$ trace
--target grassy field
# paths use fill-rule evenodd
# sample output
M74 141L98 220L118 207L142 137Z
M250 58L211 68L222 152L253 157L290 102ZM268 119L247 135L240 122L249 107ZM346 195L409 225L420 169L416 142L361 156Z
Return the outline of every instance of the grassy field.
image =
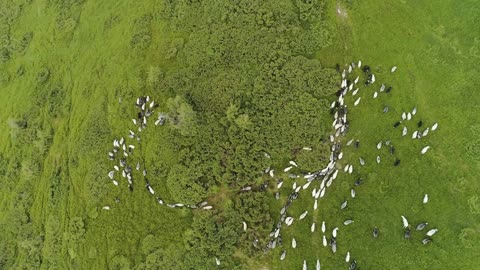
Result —
M144 192L129 193L127 188L117 189L105 179L104 172L108 172L106 154L114 137L127 136L130 116L134 114L133 102L135 97L149 93L150 89L141 89L138 73L145 68L163 66L166 61L156 53L167 37L154 34L151 51L144 54L131 51L127 37L133 35L135 22L145 14L159 8L154 2L148 1L133 4L129 2L60 1L64 6L48 1L34 1L22 8L21 15L12 27L15 36L27 31L34 31L34 37L25 54L13 58L2 66L2 71L10 74L10 81L2 87L0 145L2 156L13 160L17 157L28 161L34 158L28 153L38 151L42 154L41 175L31 179L22 174L19 181L3 181L0 199L3 211L7 214L17 195L27 192L31 205L30 216L35 226L33 234L42 234L46 240L41 248L44 269L105 269L110 266L119 269L123 265L138 264L144 260L141 242L146 236L152 234L158 243L181 244L183 232L191 221L191 213L157 207L158 203ZM20 119L25 114L39 122L42 130L51 130L51 144L43 153L34 146L42 141L27 141L24 146L7 127L8 119ZM57 102L63 107L57 117L51 117L48 103L52 97L50 88L58 87L63 95ZM166 144L167 136L162 135L162 129L145 133L143 138L151 143L150 148L158 148ZM72 221L76 217L84 220L78 239L72 240L63 234L73 233ZM155 161L168 165L176 160L166 145ZM42 67L51 71L46 83L38 83L37 74ZM21 249L16 249L17 264L12 268L23 269L21 262L27 260ZM3 226L11 221L11 217L6 214L1 216ZM115 196L121 197L123 207L115 207ZM57 175L61 178L54 190L53 175ZM26 72L21 76L14 72L22 66ZM113 206L111 211L103 211L99 208L105 205ZM74 23L79 16L84 16L80 25ZM45 96L46 102L36 100L37 96ZM159 182L157 191L166 191ZM163 98L158 92L155 96L159 102ZM40 106L39 111L31 112L35 106ZM7 234L4 239L0 241L7 245ZM152 149L140 149L144 154ZM11 210L14 216L22 215ZM125 100L119 105L118 98ZM154 24L161 29L161 24Z
M475 1L444 1L432 3L409 1L356 1L352 4L332 1L330 17L335 20L339 35L335 45L318 53L317 57L327 66L361 60L372 68L377 77L374 85L361 89L358 94L362 99L358 107L354 107L351 95L347 100L350 110L351 128L344 142L353 138L361 140L360 149L346 148L341 164L356 164L353 176L341 173L312 218L313 200L307 191L300 202L296 202L291 215L297 218L305 209L310 212L305 221L291 226L285 233L288 245L291 236L297 237L297 250L287 246L287 260L279 262L280 250L271 258L272 269L300 269L305 258L310 270L318 258L327 269L347 269L347 264L343 261L348 250L362 269L472 269L477 267L476 249L480 244L480 220L478 208L478 198L480 166L478 156L480 99L474 90L479 81L480 71L477 66L479 58L478 21L479 3ZM409 241L403 239L401 215L405 215L413 226L428 220L430 228L436 227L440 230L433 238L433 243L424 246L419 242L425 235L414 231ZM330 250L321 246L321 233L318 229L322 220L327 221L327 236L333 227L339 226L337 255L332 255ZM419 112L407 125L410 134L402 138L400 128L394 129L391 125L399 120L403 111L411 111L415 105ZM435 122L439 122L439 129L420 140L412 140L411 135L419 120L430 126ZM399 167L392 166L394 159L384 147L378 152L375 146L379 140L391 140L396 148L396 156L402 161ZM394 86L391 95L371 98L382 82ZM357 197L352 201L349 197L349 191L358 175L365 179L365 184L357 189ZM374 225L380 229L380 236L377 240L371 236ZM429 144L432 148L424 156L420 155L421 148ZM346 218L353 218L355 223L346 227L341 224ZM425 205L421 204L424 193L429 193L430 201ZM340 204L349 198L348 208L340 212ZM359 167L358 156L365 157L366 167ZM312 234L309 229L312 221L317 222L317 230ZM376 165L375 158L378 153L383 161ZM385 114L381 111L386 104L391 110ZM399 66L395 73L390 73L390 67ZM342 15L338 15L337 8L342 9Z
M480 243L480 185L477 179L480 174L480 99L475 90L480 80L479 2L475 0L422 2L402 0L327 1L327 21L336 28L334 38L313 55L300 45L292 45L301 24L288 16L296 13L300 1L280 1L258 8L240 1L245 13L251 9L259 13L242 20L234 16L236 8L211 5L221 10L203 10L212 20L200 16L182 24L189 14L198 14L189 5L198 1L179 1L173 22L164 21L166 1L76 1L32 0L1 2L2 36L0 58L0 268L17 269L190 269L180 262L191 259L184 252L188 245L185 236L194 232L195 212L162 207L145 191L129 193L128 188L116 188L105 178L110 166L106 158L114 137L126 136L134 110L132 101L138 96L150 94L165 110L168 98L185 94L195 110L224 114L229 104L236 103L241 107L236 123L248 127L256 116L246 108L253 96L263 100L265 92L257 96L253 90L264 91L249 75L265 72L256 61L268 53L237 53L242 48L272 50L292 46L292 55L308 55L290 66L306 64L300 68L319 67L316 58L325 68L361 60L377 75L377 83L360 90L361 104L353 108L353 98L347 99L351 128L345 140L353 138L361 140L360 149L346 148L341 164L354 163L356 170L353 175L340 174L314 212L310 190L304 191L289 210L289 215L296 217L305 210L310 210L307 218L282 231L284 245L263 256L250 257L242 250L233 255L241 264L230 269L301 269L304 258L312 270L318 258L324 270L348 268L343 258L348 250L362 269L475 269L480 262L476 257ZM302 125L313 119L329 128L331 121L312 96L295 93L290 99L300 98L321 113L321 117L288 118L291 109L300 114L304 108L282 104L272 118L282 123L258 137L225 127L225 119L212 117L215 129L205 131L205 139L196 151L202 153L215 137L227 135L227 141L211 145L221 163L244 161L246 169L263 166L257 159L267 145L303 146L308 138L320 138L326 134L317 126L304 132ZM142 138L145 142L134 157L144 159L155 174L155 190L169 200L176 198L167 182L169 168L178 163L185 147L176 144L181 136L166 128L147 129ZM274 31L244 33L240 36L221 27L219 38L197 31L227 18L244 23L246 31L253 29L248 22L251 18L262 31L281 21L278 31L282 37L269 39ZM439 229L431 244L424 246L420 243L423 235L414 231L411 240L404 240L400 215L405 215L413 225L425 221ZM236 194L239 186L216 183L209 197L220 209L237 200L221 195ZM337 255L322 246L320 228L323 219L327 224L327 232L339 225ZM271 218L266 227L273 225L294 181L283 175L286 180L280 202L268 194ZM403 111L411 110L415 105L419 112L408 125L409 135L401 138L400 130L391 128ZM439 129L417 142L409 138L419 118L426 126L438 121ZM395 146L402 165L393 168L393 158L384 148L377 152L375 144L388 138ZM359 175L366 180L345 210L339 211L340 203L348 198L354 181ZM393 86L392 95L371 99L372 92L383 82ZM273 157L273 167L279 173L294 154L283 153ZM243 139L255 150L237 150L254 161L228 156ZM214 253L209 251L197 269L214 269ZM272 67L291 56L275 55L267 59ZM223 60L219 55L225 56L229 70L216 74ZM380 237L374 240L370 234L374 225L380 229ZM213 245L220 254L225 246L207 242L201 247ZM214 174L217 167L202 164L203 169ZM286 261L278 261L282 248L287 250ZM252 242L246 237L236 242L237 247ZM294 251L290 246L291 237L297 238L298 246ZM356 222L346 227L340 224L348 217ZM358 165L359 155L367 159L365 168ZM420 148L431 145L430 151L421 157ZM373 160L380 151L383 161L376 165ZM426 192L431 200L424 206L421 201ZM314 234L310 232L311 221L318 225ZM229 230L225 242L237 236ZM384 105L391 107L387 114L381 113ZM395 74L388 71L394 65L399 67ZM203 97L192 89L206 90ZM109 211L100 210L105 204L113 208ZM203 73L205 82L193 77ZM288 134L274 134L277 127ZM256 184L267 178L249 179ZM280 67L270 74L283 74ZM119 206L114 201L115 197L122 198ZM245 55L245 63L238 59L239 55ZM200 39L203 34L209 38L208 42ZM190 76L185 70L199 73ZM293 31L282 32L291 25ZM219 43L229 48L214 47ZM241 62L241 68L231 64Z

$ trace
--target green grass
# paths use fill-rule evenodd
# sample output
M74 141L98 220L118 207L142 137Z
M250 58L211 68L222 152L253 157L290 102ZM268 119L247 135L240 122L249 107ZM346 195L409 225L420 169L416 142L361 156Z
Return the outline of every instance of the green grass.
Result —
M83 136L87 135L86 130L100 118L98 113L108 113L107 123L111 139L125 135L130 120L120 115L133 114L133 98L146 92L138 87L138 72L145 67L164 65L165 61L156 52L166 38L154 34L152 52L140 57L131 51L126 36L130 36L134 20L158 8L155 3L147 1L133 5L126 2L97 3L87 0L81 7L81 22L66 40L62 37L63 32L56 31L54 25L59 10L45 1L33 1L32 5L26 5L15 27L15 32L32 31L36 34L24 57L16 57L3 66L11 75L12 81L2 89L1 112L0 149L4 156L14 156L15 149L11 145L7 119L19 117L33 107L33 94L36 87L47 89L59 84L65 91L65 99L60 102L71 104L62 116L51 121L45 113L36 116L55 129L54 141L46 154L41 176L33 182L26 182L31 185L33 202L30 214L39 230L43 230L47 219L51 217L59 221L57 233L68 232L68 222L74 217L82 217L85 221L86 234L80 245L72 247L65 240L60 243L61 250L50 250L46 243L42 253L47 259L42 267L49 267L48 262L56 260L58 269L106 269L114 256L124 256L137 265L143 260L139 247L141 241L147 234L155 234L157 241L170 244L181 243L182 234L191 221L191 213L183 211L176 211L163 207L157 207L158 203L144 192L129 194L127 188L116 188L106 181L103 173L99 179L91 178L92 166L101 166L105 164L107 150L111 144L110 139L95 150L85 153L81 145ZM52 208L47 205L53 200L50 196L51 176L60 166L62 171L58 201ZM13 199L11 195L22 191L20 182L11 187L10 194L4 188L0 194L0 200L4 208ZM161 133L152 131L144 134L144 139L151 142L154 148L164 144L166 139ZM36 79L37 69L47 66L52 74L45 85L37 86ZM170 164L176 160L167 148L155 161ZM94 202L88 184L94 181L102 181ZM106 30L105 21L117 14L121 19ZM22 64L26 71L22 78L15 78L15 71ZM116 207L113 197L121 196L123 207ZM103 205L113 206L111 211L100 210ZM74 250L75 255L66 254L69 249ZM118 97L123 97L123 102L118 104ZM78 160L77 164L72 164L72 159ZM47 242L53 239L47 234ZM161 96L157 94L157 99L162 100ZM162 24L156 24L160 29Z
M480 7L476 1L446 1L427 3L411 1L356 1L350 6L337 3L349 13L347 19L335 15L336 3L332 1L330 17L337 23L338 37L335 45L320 52L317 56L327 67L361 60L372 67L377 81L373 86L362 87L356 97L361 96L362 100L358 107L353 107L353 98L347 98L351 128L344 141L354 138L361 140L361 148L346 147L341 165L356 164L353 176L341 173L324 199L319 201L319 209L312 218L313 201L308 191L289 214L296 217L307 208L310 212L305 220L284 231L284 241L290 244L290 236L296 236L298 244L297 250L287 247L287 260L279 262L279 249L271 258L272 269L300 269L305 258L310 269L318 258L327 269L347 268L344 258L347 250L358 262L361 269L474 269L479 263L474 246L479 246L479 214L475 203L480 185L477 180L480 170L478 155L468 155L466 148L467 142L479 140L474 128L478 127L479 97L474 90L479 81L478 29L474 22ZM439 230L431 244L423 246L420 242L424 235L414 231L409 241L404 240L400 215L405 215L413 225L426 221ZM334 226L339 226L337 255L333 255L329 249L321 247L321 234L317 227L322 219L327 221L327 236ZM419 113L407 125L410 133L405 137L400 136L402 130L391 127L399 119L402 112L411 110L416 105ZM420 118L428 126L438 121L439 129L420 140L413 141L410 136ZM384 147L378 152L375 146L378 141L391 140L401 161L400 167L393 167L393 158ZM392 95L372 99L373 91L378 90L382 81L393 86ZM357 197L352 201L349 197L349 190L358 175L364 178L366 183L357 189ZM350 203L345 211L339 211L339 204L348 197ZM340 222L352 216L356 223L346 227ZM376 240L371 236L374 225L380 229L380 237ZM309 233L312 219L318 223L315 234ZM424 156L420 155L420 149L428 144L432 147ZM366 159L367 165L361 168L357 160L360 155ZM430 201L425 205L421 204L424 193L429 193ZM375 157L379 152L382 157L382 164L376 164ZM386 115L382 111L384 104L391 107ZM390 67L398 66L397 72L390 74Z
M246 105L262 85L253 79L266 68L251 60L267 55L259 50L274 51L285 44L259 31L252 34L261 41L253 45L248 20L260 20L256 16L245 17L245 22L213 4L218 10L204 11L212 20L183 2L178 4L176 21L168 22L162 19L165 2L145 1L69 1L36 0L32 1L4 1L23 5L9 31L13 41L32 31L33 38L24 54L13 54L10 60L0 65L0 264L12 257L10 269L34 269L42 256L42 269L123 269L155 269L156 254L146 239L151 235L164 254L163 261L185 261L185 235L195 220L195 212L160 207L147 192L129 192L125 187L117 188L105 179L109 166L105 156L114 137L126 136L134 110L132 101L139 95L150 94L165 108L167 98L186 94L196 110L220 113L210 120L213 129L203 134L221 137L230 130L224 127L224 107L237 102L242 112L256 120ZM307 57L318 59L325 68L360 60L371 66L377 77L376 85L360 89L361 104L354 108L352 98L347 100L351 128L345 140L361 139L361 149L346 148L341 164L354 163L357 171L352 175L340 173L315 211L310 193L313 183L291 207L288 214L296 218L306 209L309 216L282 231L284 245L261 257L250 258L242 251L235 252L244 269L300 269L305 258L311 270L318 258L326 270L348 268L343 259L348 250L363 269L476 269L479 262L476 256L480 241L479 131L480 99L475 90L480 80L478 25L480 4L475 0L422 2L414 1L331 1L327 2L328 20L336 31L331 45ZM158 170L155 191L173 200L166 180L169 168L179 162L178 135L166 128L149 129L143 135L144 146L134 155L146 157L148 166ZM276 137L271 128L261 138L239 132L239 139L230 134L212 147L217 159L240 161L242 153L253 159L263 150L271 143L285 147L292 141L304 144L306 138L325 136L321 131L303 132L299 126L292 127L299 132ZM404 110L411 110L415 105L419 110L414 120L422 119L426 126L439 122L439 129L418 142L410 139L416 121L408 123L410 135L403 137L391 127ZM232 19L245 24L246 35L230 38L228 26L218 31L222 34L207 41L197 38L195 26ZM256 3L244 8L261 10L264 32L271 18L264 9L271 9L287 27L295 24L289 16L295 11L295 1L278 1L262 6ZM422 236L415 232L409 242L403 239L400 215L405 215L413 225L426 220L439 230L431 244L424 246L420 243ZM327 224L327 232L339 225L337 255L322 246L320 228L323 219ZM382 164L375 164L377 141L392 140L402 164L393 168L393 157L382 148ZM280 174L285 180L281 202L269 194L270 212L274 222L294 180ZM212 194L220 209L233 201L237 187L230 189L222 182L219 194ZM340 203L350 197L350 189L358 174L366 180L346 209L339 212ZM147 28L152 42L144 49L131 47L132 36L144 33ZM372 99L372 93L383 81L394 87L391 95ZM276 171L281 172L293 153L272 156ZM185 40L185 49L175 58L166 57L179 37ZM241 46L252 50L240 69L231 63L239 61ZM320 105L315 111L325 127L330 127L331 121ZM197 269L212 269L214 254L208 254ZM302 59L289 67L295 71L315 64ZM47 81L38 83L38 73L46 68L51 72ZM28 118L29 129L17 128L13 121ZM288 131L294 122L293 117L282 122L276 126ZM148 71L161 70L165 76L148 80ZM253 149L230 150L246 140ZM291 37L283 32L281 38L298 42L293 33L304 31L295 28ZM380 237L374 240L371 236L373 226L380 228ZM347 11L348 17L336 16L337 5ZM432 147L425 156L418 154L427 143ZM270 59L273 70L284 55ZM287 250L286 261L278 261L282 248ZM359 168L358 156L366 158L367 166ZM347 227L340 224L348 217L356 222ZM297 250L290 249L291 236L297 239ZM430 195L430 203L421 204L424 192ZM196 76L203 72L207 78L197 84ZM1 16L9 17L10 10L2 6ZM314 234L309 231L312 220L318 225ZM297 55L307 49L292 45ZM381 113L384 103L392 109L386 114ZM292 95L313 102L309 95ZM393 65L399 66L395 74L388 72ZM282 107L273 109L288 118ZM225 64L225 73L211 74L221 68ZM103 205L113 206L111 211L100 210ZM221 53L232 57L222 63ZM150 22L144 19L149 13L155 16ZM22 76L16 72L21 66L26 70ZM278 93L269 89L258 95ZM180 24L191 15L193 22ZM180 262L169 268L183 269ZM206 142L194 150L202 152ZM71 224L81 218L83 225ZM120 206L112 199L121 197ZM223 41L229 49L222 51ZM208 95L199 95L201 89Z

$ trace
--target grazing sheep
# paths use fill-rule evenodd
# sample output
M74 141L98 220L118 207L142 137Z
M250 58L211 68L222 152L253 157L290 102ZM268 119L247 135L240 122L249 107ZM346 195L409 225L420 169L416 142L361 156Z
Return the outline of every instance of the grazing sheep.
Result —
M394 163L394 166L398 166L400 163L401 162L400 159L396 159Z
M335 239L337 237L338 227L337 227L333 229L332 231L332 235Z
M427 147L422 148L421 153L422 155L426 153L430 148L430 146L425 146Z
M324 187L321 191L320 196L321 199L325 194L326 189Z
M417 225L416 230L420 231L424 229L424 228L429 224L425 222L426 223L421 223Z
M360 103L361 97L360 97L354 102L354 106L356 106Z
M411 231L410 228L406 228L405 232L404 233L404 237L405 239L409 239L411 235Z
M345 209L347 207L348 201L344 201L341 205L341 210Z
M164 204L164 202L160 197L156 197L158 203L162 205Z
M424 132L423 130L422 137L423 137L427 136L429 132L429 129L431 128L427 128Z
M432 236L439 230L435 228L436 229L432 229L427 232L426 235L431 237Z
M355 221L349 219L347 220L345 220L343 224L346 226L351 224Z
M335 238L332 238L331 244L331 248L333 253L336 253L337 248L336 243L336 242Z
M356 260L353 260L349 267L349 270L355 270L357 265L357 264Z
M424 238L422 241L422 244L426 245L427 244L431 242L431 239L427 237L428 238Z
M402 219L403 224L403 228L407 228L409 224L407 219L402 215L401 217Z
M277 188L280 189L282 187L283 183L282 179L281 181L280 179L277 184Z
M427 193L426 195L425 193L423 200L423 204L429 203L428 202L429 198Z
M336 179L336 178L338 174L338 170L335 170L335 171L332 176L332 179Z
M358 186L362 184L363 180L360 178L356 180L354 184L356 186Z
M363 167L365 164L365 160L361 157L359 157L359 162Z
M292 218L294 217L287 217L285 220L286 225L289 226L292 224L294 219Z

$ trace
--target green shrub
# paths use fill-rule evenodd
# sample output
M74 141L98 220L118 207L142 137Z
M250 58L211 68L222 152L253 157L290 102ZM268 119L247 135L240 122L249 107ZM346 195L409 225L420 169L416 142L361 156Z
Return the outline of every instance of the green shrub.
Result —
M7 62L10 58L10 53L8 49L4 47L5 48L0 48L0 62L3 63Z
M48 81L50 77L50 70L46 67L44 67L40 69L40 70L37 74L37 82L41 84L42 84Z
M164 245L153 235L150 234L143 238L143 239L141 243L141 249L144 254L147 255L157 250Z
M20 39L15 41L14 45L15 51L18 55L24 55L30 43L33 38L33 32L26 32Z
M204 200L207 194L207 190L202 184L202 178L206 178L210 176L204 174L196 168L188 166L178 165L174 165L170 170L167 181L168 189L173 198L177 201L188 204L196 204Z
M110 262L110 268L108 269L117 270L128 270L132 269L130 265L130 261L125 257L121 255L116 255L118 256L113 257Z
M195 130L196 122L196 114L191 107L181 96L177 96L173 99L167 99L167 106L169 110L169 122L171 122L172 126L179 129L181 135L192 135Z
M480 139L475 140L469 141L465 143L465 149L468 156L472 159L478 161L480 161Z
M19 77L24 75L25 73L25 69L24 65L22 65L17 68L16 75L19 76Z

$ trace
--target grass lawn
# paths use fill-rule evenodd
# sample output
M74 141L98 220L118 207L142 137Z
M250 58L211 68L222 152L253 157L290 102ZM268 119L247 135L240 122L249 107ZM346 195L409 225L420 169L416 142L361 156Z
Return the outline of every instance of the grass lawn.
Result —
M309 210L307 218L285 230L283 239L286 243L287 259L279 262L280 248L273 253L270 262L272 269L300 269L305 258L310 269L314 267L317 257L326 269L346 269L345 256L348 250L361 269L472 269L478 266L476 247L480 246L479 183L477 178L480 174L479 153L473 154L466 149L469 141L479 142L478 123L480 113L479 98L474 89L480 80L478 27L476 23L480 6L477 1L445 1L428 3L415 1L378 1L370 0L345 4L341 1L330 1L331 17L339 31L335 45L318 53L317 57L326 66L342 65L360 60L371 67L376 76L376 84L361 88L355 99L348 95L346 103L349 107L350 130L343 142L353 138L361 140L361 148L345 147L341 165L356 164L353 175L340 173L325 197L319 200L319 209L313 213L313 198L305 190L288 214L297 218L305 210ZM412 225L427 221L430 228L436 227L440 230L433 237L433 242L425 246L420 243L425 234L414 231L410 240L404 240L401 215L405 215ZM327 224L327 235L331 235L331 228L339 226L337 255L322 246L319 225L323 219ZM439 129L420 140L412 140L411 135L419 120L423 120L424 128L438 121ZM401 127L394 129L393 124L400 119L402 112L412 110L415 105L419 111L407 124L409 135L401 137ZM385 147L378 151L375 146L379 140L391 140L396 149L396 155L401 161L400 167L393 167L394 158ZM394 87L390 95L380 94L376 100L372 98L373 92L378 90L382 82ZM348 192L359 175L366 181L357 190L357 196L353 201ZM377 240L372 237L373 226L379 227L380 235ZM348 208L340 212L340 203L349 198ZM423 157L419 151L427 144L432 147ZM292 235L297 239L297 247L294 251L290 245ZM341 223L349 217L356 221L347 227ZM427 205L421 204L425 192L431 197ZM362 168L357 160L360 155L366 160L366 166ZM353 101L359 96L363 97L358 107L353 107ZM317 230L312 234L310 230L311 222L317 222ZM383 157L380 165L374 161L377 155ZM385 115L382 111L386 104L391 108ZM390 68L398 65L398 70L392 74ZM348 16L337 14L337 7Z
M328 0L328 19L337 31L333 44L314 55L326 68L362 60L376 75L376 84L361 88L357 97L363 97L360 105L354 108L351 95L346 100L349 110L350 129L343 142L355 138L361 141L361 148L346 147L339 167L354 163L355 170L352 175L340 173L314 211L311 190L320 184L315 181L290 207L288 215L296 218L293 225L282 230L283 246L254 261L239 252L246 269L301 269L304 259L312 270L318 258L323 269L346 269L345 255L348 250L361 269L477 269L480 262L477 256L480 245L480 116L480 100L477 89L480 81L480 31L479 26L480 2L476 0L453 1L371 0ZM187 39L195 24L183 33L173 32L159 16L162 12L163 1L56 1L52 0L10 1L16 5L23 1L21 10L2 10L1 16L19 14L7 31L15 42L31 31L34 37L23 52L0 64L0 264L9 256L17 258L11 269L29 268L20 264L41 255L43 269L126 269L150 263L154 270L156 255L153 251L160 246L172 254L183 254L185 232L190 229L194 216L191 211L161 207L146 191L130 193L126 187L115 187L106 176L112 166L106 159L113 139L127 135L135 109L132 102L139 95L151 95L165 108L166 99L187 90L173 88L174 82L164 82L170 89L155 91L148 79L161 70L175 75L179 64L190 65L171 58ZM144 157L149 168L154 168L162 178L152 180L156 191L170 201L166 180L169 168L178 162L179 147L172 144L172 132L153 126L143 133L143 144L135 155ZM429 245L421 245L423 234L413 230L411 240L404 240L401 215L405 215L413 226L425 221L439 230ZM275 220L295 181L280 173L276 173L285 180L279 202L269 193L271 215ZM333 228L339 226L337 254L322 246L321 222L326 220L328 237ZM412 121L406 123L410 134L402 138L400 129L392 127L403 111L409 111L416 106L418 110ZM225 92L233 80L220 80L218 92L204 99L214 104L231 102ZM439 128L420 140L411 140L411 134L420 118L426 127L438 122ZM216 51L213 45L203 57L222 60L221 54L238 56L232 48ZM383 82L394 87L391 94L372 99L372 94ZM27 117L35 127L31 134L18 127L15 121ZM375 146L380 141L391 140L396 149L395 155L389 154L387 148L377 150ZM257 22L270 26L275 17L263 9ZM356 199L350 199L350 189L358 176L364 178L364 184L356 189ZM284 157L273 157L275 172L281 172L289 154ZM239 193L223 187L216 198L220 204L230 200L224 194ZM380 229L379 239L371 238L374 225ZM419 151L427 144L432 147L423 157ZM219 45L226 36L219 35L211 44ZM305 209L310 212L300 223L298 217ZM285 261L278 260L283 249L288 250ZM291 249L291 237L297 238L297 249ZM426 192L431 200L424 206L422 200ZM400 166L393 167L395 156L402 160ZM340 204L347 199L348 207L340 212ZM348 226L342 224L345 219L354 219L354 223ZM184 3L185 14L196 14ZM360 167L358 157L366 159L366 166ZM223 14L214 14L214 18L229 19ZM374 161L377 155L383 156L380 165ZM262 68L243 67L253 73ZM315 233L309 232L312 222L316 223ZM213 264L213 254L203 268ZM395 65L399 68L393 75L389 69ZM391 108L385 115L382 111L386 104ZM104 205L112 206L110 211L101 210ZM293 2L283 5L295 10ZM148 241L148 235L155 235L153 243ZM114 197L121 198L120 204L115 204ZM238 71L227 70L230 77ZM303 31L293 27L292 33ZM306 183L300 177L297 184Z

